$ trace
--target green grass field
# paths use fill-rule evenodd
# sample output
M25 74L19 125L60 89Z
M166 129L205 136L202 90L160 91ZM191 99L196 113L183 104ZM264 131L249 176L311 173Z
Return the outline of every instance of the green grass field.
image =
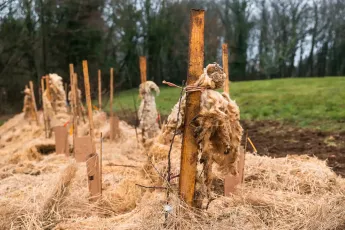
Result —
M297 78L258 81L236 82L231 84L230 89L232 99L236 100L241 109L241 119L248 120L276 120L304 127L326 130L345 130L345 77L328 77L324 78ZM178 100L180 91L176 88L166 87L161 87L161 93L156 99L158 109L162 115L168 115L172 107ZM121 113L121 110L134 110L133 101L133 95L139 106L138 93L137 88L132 90L124 91L115 96L114 101L115 110ZM108 110L109 106L105 109Z

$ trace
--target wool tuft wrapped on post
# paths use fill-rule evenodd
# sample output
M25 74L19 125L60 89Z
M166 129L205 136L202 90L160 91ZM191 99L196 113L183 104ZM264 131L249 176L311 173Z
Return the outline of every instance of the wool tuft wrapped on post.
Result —
M75 105L76 113L78 117L79 115L79 119L84 116L85 112L85 109L82 102L82 93L80 89L78 87L77 92L78 92L77 99L77 105ZM73 101L73 97L71 89L68 93L68 98L69 104L72 108Z
M139 85L139 94L142 100L138 111L139 127L142 131L143 139L144 142L148 139L155 137L158 134L159 130L159 125L157 121L158 114L157 112L154 91L158 96L160 92L159 88L154 82L150 81L147 81Z
M243 130L239 122L240 116L240 111L235 101L231 100L227 93L220 93L215 90L223 87L224 82L227 78L221 67L216 63L207 65L202 74L194 85L186 87L186 93L197 90L201 90L200 107L200 113L195 117L190 125L194 126L194 133L199 147L200 161L203 165L203 172L204 180L201 186L207 188L198 188L204 191L199 191L203 195L209 196L213 179L212 167L213 163L217 164L218 168L224 176L230 173L235 175L238 173L237 164L239 153L239 149L242 136ZM170 138L177 126L179 133L182 133L184 125L184 116L186 104L186 95L182 96L180 108L180 117L177 118L179 103L175 105L167 120L167 123L163 129L163 134L161 139L166 140Z
M29 89L26 85L25 88L23 92L25 94L24 99L23 111L24 113L24 119L31 121L33 119L33 115L34 111L33 106L32 94L30 88Z
M52 127L59 125L63 125L65 122L69 120L69 116L67 112L66 100L66 96L65 91L63 85L62 77L61 77L56 74L50 74L48 75L49 79L49 96L48 94L48 90L46 89L43 95L43 105L48 117L50 118Z
M68 93L68 100L70 105L74 104L73 103L73 97L71 89ZM81 98L82 96L81 91L79 88L77 89L78 93L77 100L78 98L79 102L76 102L80 104L81 102Z

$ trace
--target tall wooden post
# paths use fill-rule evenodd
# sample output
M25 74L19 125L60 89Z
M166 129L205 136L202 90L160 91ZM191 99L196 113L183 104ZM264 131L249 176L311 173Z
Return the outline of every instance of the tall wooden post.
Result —
M42 104L42 108L44 121L45 135L47 139L49 136L48 127L48 123L46 113L44 107L43 99L43 95L45 90L44 82L44 78L42 76L41 81L41 90Z
M65 85L64 90L65 88L66 101L68 101L68 85L66 82Z
M46 88L47 94L46 92L47 99L50 103L51 99L50 90L50 81L49 74L45 76ZM48 113L46 116L47 120L48 130L48 137L49 139L52 135L52 131L50 125L50 118ZM43 97L42 100L43 102ZM44 102L43 103L44 105Z
M100 112L102 109L102 96L101 89L102 91L101 80L101 70L98 70L98 104Z
M225 93L229 94L229 73L228 56L228 46L225 42L223 45L222 43L222 60L224 73L226 74L226 80L225 80L223 89Z
M76 111L76 115L83 118L84 123L86 122L84 116L84 111L82 103L79 101L81 101L79 97L78 82L78 77L77 73L74 73L75 77L73 79L75 87L76 102L75 107Z
M88 156L86 162L88 179L89 191L92 197L92 200L97 200L101 194L100 176L99 161L99 157L96 153L96 148L94 140L94 125L93 120L92 107L90 87L88 69L88 65L86 60L83 60L82 65L83 63L83 69L85 89L85 94L87 105L89 121L90 130L90 134L92 146L92 151L93 153Z
M45 77L46 83L47 97L49 101L51 101L50 88L50 79L49 75L46 75Z
M100 167L99 173L100 181L100 185L101 195L102 193L102 159L103 143L103 135L101 131L100 136L100 148L99 152L100 150L99 163L99 169Z
M147 64L146 57L144 56L140 56L139 62L140 72L141 83L142 85L145 81L146 83L147 75ZM141 132L142 136L142 143L145 143L145 130L143 126L142 128L142 134ZM144 102L144 106L145 108L145 104Z
M91 135L92 149L95 154L96 152L96 150L94 140L94 126L92 109L91 94L90 89L89 76L88 69L88 65L86 60L82 60L84 78L85 90L85 94L87 105L89 121L90 137Z
M193 205L193 203L195 188L196 170L198 157L198 147L194 136L193 129L190 125L191 121L200 111L200 100L201 92L197 91L193 92L187 93L186 102L185 122L182 145L181 160L181 167L179 185L180 186L179 191L182 198L188 205ZM189 60L187 84L191 85L196 82L201 74L203 73L204 59L204 10L196 10L191 10L190 23L189 48Z
M139 65L140 63L140 69L141 83L142 83L146 82L147 78L147 64L146 57L144 56L140 56Z
M110 140L113 141L114 139L114 125L113 108L113 89L114 79L113 72L113 68L110 68L110 109L109 107L110 111Z
M33 105L32 105L34 109L34 114L36 121L37 125L39 125L39 119L37 111L37 107L35 97L33 83L31 80L30 83L29 81L30 86L32 101Z
M110 117L113 117L113 85L114 83L113 68L110 68L110 109L109 107L110 113Z
M77 111L77 92L78 94L77 87L77 75L74 73L72 73L72 79L71 83L72 83L71 89L72 99L73 100L72 103L73 121L73 156L77 155L76 154L76 147L75 149L76 143L76 139L78 135L78 130Z
M70 80L70 85L71 95L73 95L73 84L74 72L74 68L73 64L69 64L69 68ZM73 103L73 98L72 101L70 103L71 112L73 115L74 111L73 111L76 107L75 103L73 106L74 101ZM67 96L68 97L68 94L67 92ZM67 100L69 99L67 98Z

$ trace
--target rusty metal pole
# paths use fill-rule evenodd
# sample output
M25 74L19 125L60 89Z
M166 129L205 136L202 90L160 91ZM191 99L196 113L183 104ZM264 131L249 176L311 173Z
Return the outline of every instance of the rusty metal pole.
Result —
M94 126L92 109L91 94L90 89L89 76L88 69L88 65L86 60L82 60L84 78L85 90L85 94L87 105L89 122L90 136L91 136L92 148L93 153L96 153L96 149L94 141Z
M37 125L39 125L39 120L38 115L36 102L35 97L33 83L31 80L29 83L31 92L32 100L34 111L34 113Z
M225 42L223 45L222 43L222 60L224 73L226 74L226 79L224 83L223 91L228 94L229 94L229 73L228 56L228 46Z
M139 65L140 63L140 69L141 83L143 83L147 81L147 64L146 57L144 56L140 56Z
M101 83L101 70L98 70L98 99L99 109L101 112L102 108L102 96L101 92L102 88Z
M200 100L201 92L198 91L187 93L185 117L181 156L181 167L179 185L179 192L183 200L189 205L193 205L195 187L196 171L198 156L198 147L194 136L193 129L190 125L191 121L200 111ZM189 60L187 84L191 85L196 82L201 74L203 73L204 59L204 10L196 10L191 10L190 23L189 48Z

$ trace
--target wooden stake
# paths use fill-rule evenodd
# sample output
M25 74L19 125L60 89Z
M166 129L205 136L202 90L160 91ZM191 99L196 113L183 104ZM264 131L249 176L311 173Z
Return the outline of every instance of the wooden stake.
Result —
M49 75L47 75L45 76L46 88L47 94L47 98L49 102L51 101L50 88L50 80ZM50 118L48 114L47 113L47 117L48 133L48 137L49 139L52 135L52 131L50 125ZM54 110L55 112L55 108L53 108ZM43 99L42 100L43 102Z
M75 88L76 93L75 91L76 99L76 105L75 105L77 117L78 116L83 118L83 122L86 123L86 121L84 115L84 108L82 103L80 99L79 98L78 81L78 77L77 73L74 73L76 77L74 78L73 79L75 86L76 90Z
M94 140L94 126L92 108L92 104L91 100L90 87L88 69L88 65L86 60L82 60L84 78L85 90L85 94L87 105L89 121L90 137L91 135L92 149L95 154L96 152L96 150Z
M181 158L181 167L179 185L179 191L182 198L188 205L193 205L195 187L196 171L198 156L198 147L194 135L193 129L190 124L192 120L200 112L200 100L201 92L197 91L193 92L187 93L186 102L185 123L183 135ZM204 58L204 10L196 10L194 8L191 12L190 21L189 51L189 62L187 84L191 85L197 81L199 77L203 72Z
M226 75L226 80L225 80L223 89L225 93L229 94L229 73L228 56L228 46L225 42L222 46L222 56L223 68L224 72Z
M71 104L72 104L73 120L73 154L75 157L76 153L76 147L75 149L76 143L76 139L78 136L78 128L77 111L77 84L76 86L77 80L77 76L74 72L71 81L72 79L72 90L71 94L73 101Z
M98 97L99 109L101 112L102 108L102 96L101 92L102 88L101 83L101 70L98 70Z
M48 130L48 123L46 114L44 109L43 96L45 89L44 83L44 79L42 76L41 81L41 88L42 94L41 92L42 102L42 108L44 121L45 135L47 139L49 137Z
M32 101L33 105L32 105L34 109L34 114L36 121L37 125L39 125L39 120L37 111L37 107L35 97L33 83L31 80L30 83L29 81L30 86Z
M50 86L50 79L49 75L46 75L45 80L46 80L46 84L47 96L48 100L51 101Z
M66 82L65 85L65 91L66 97L66 101L68 101L68 86Z
M113 141L114 139L114 125L113 108L113 89L114 79L113 72L113 68L110 68L110 119L109 117L110 124L110 140Z
M103 140L103 136L101 131L100 136L100 152L99 163L100 173L99 171L100 175L100 185L101 195L102 193L102 156Z
M145 82L146 82L147 77L146 76L147 72L147 68L146 57L144 56L140 56L139 64L140 66L140 70L141 84ZM143 126L142 128L142 134L141 132L142 138L142 143L145 143L145 130ZM146 105L144 102L144 111L145 109L145 105Z
M147 78L147 64L146 57L144 56L140 56L139 65L140 63L140 69L141 83L142 83L146 82Z
M110 68L110 109L109 107L110 111L110 117L113 117L113 85L114 83L113 68Z
M69 63L69 67L70 81L70 85L71 95L73 98L73 85L74 71L74 67L72 63L70 65ZM75 104L73 106L74 101L73 99L70 103L71 113L74 114ZM67 94L67 101L68 99L68 92Z

